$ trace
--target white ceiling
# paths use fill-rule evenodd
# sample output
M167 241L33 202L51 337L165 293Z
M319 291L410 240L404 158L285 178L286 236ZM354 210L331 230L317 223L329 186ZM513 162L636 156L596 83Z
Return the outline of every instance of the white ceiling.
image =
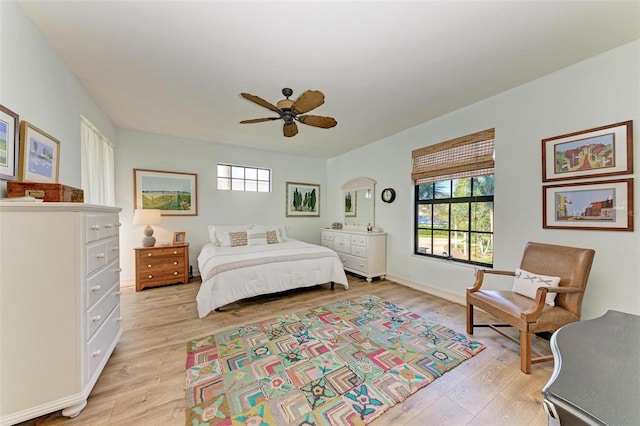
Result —
M640 2L590 1L408 1L289 1L48 1L21 1L21 6L116 126L134 130L324 158L330 158L509 89L628 42L640 38ZM321 129L299 124L299 135L284 139L281 120L256 124L239 124L240 120L273 116L272 112L240 97L241 91L257 95L274 104L283 97L281 91L285 86L294 89L293 99L309 88L323 91L326 103L309 114L333 116L339 123L334 129Z

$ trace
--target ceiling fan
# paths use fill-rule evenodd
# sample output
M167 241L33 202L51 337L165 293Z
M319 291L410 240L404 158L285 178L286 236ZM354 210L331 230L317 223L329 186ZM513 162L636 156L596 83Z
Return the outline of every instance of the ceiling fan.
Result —
M287 98L277 102L277 106L257 96L246 93L241 93L242 97L261 106L279 114L279 117L272 117L244 120L239 123L246 124L257 123L281 119L284 120L283 133L285 137L294 137L298 132L296 121L308 125L321 128L330 128L337 125L336 119L330 117L311 115L302 115L318 107L324 103L324 94L316 90L308 90L303 93L294 101L288 99L294 92L289 88L284 88L281 93Z

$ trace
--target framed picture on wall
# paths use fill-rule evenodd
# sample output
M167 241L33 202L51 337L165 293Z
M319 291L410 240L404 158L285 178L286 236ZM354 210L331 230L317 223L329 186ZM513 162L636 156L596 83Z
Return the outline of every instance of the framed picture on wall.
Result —
M197 216L197 174L191 173L171 172L140 169L134 169L134 209L160 209L162 216Z
M612 231L634 231L633 212L633 178L626 179L543 186L543 228L552 229L605 230Z
M633 173L633 165L632 120L553 137L542 140L542 158L543 182L594 177L608 176Z
M320 216L320 185L294 182L286 182L286 216L291 217L299 217Z
M19 158L19 115L2 105L0 105L0 179L8 181L14 181L18 178Z
M59 161L60 141L26 121L22 121L20 128L20 142L19 181L37 182L44 183L58 183L59 171Z

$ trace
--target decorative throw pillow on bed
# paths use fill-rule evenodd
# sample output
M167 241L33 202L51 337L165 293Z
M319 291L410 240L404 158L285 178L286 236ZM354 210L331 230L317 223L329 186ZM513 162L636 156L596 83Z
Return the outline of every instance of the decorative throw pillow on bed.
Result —
M247 245L251 246L258 245L265 245L268 243L267 238L267 234L265 231L257 229L250 229L246 231L247 241Z
M228 233L231 247L240 246L244 246L248 245L248 235L247 231L243 231L241 232L230 232Z
M279 242L278 237L278 232L275 230L269 230L271 231L266 231L266 238L267 244L276 244Z
M516 269L513 287L513 291L524 296L535 299L537 290L538 288L543 286L550 287L558 286L560 281L560 277L540 275L520 269ZM551 306L555 306L555 300L557 293L548 292L546 296L545 303Z

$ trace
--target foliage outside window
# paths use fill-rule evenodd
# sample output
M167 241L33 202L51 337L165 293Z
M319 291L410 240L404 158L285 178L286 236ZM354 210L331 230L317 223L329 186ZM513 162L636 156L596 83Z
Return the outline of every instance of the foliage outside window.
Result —
M253 192L271 192L271 169L266 169L253 167L234 165L218 164L217 169L218 178L217 185L217 189L222 190L244 191Z
M415 182L415 254L486 266L493 266L493 219L494 205L493 144L494 130L492 129L414 151L413 155L414 161L412 176Z

